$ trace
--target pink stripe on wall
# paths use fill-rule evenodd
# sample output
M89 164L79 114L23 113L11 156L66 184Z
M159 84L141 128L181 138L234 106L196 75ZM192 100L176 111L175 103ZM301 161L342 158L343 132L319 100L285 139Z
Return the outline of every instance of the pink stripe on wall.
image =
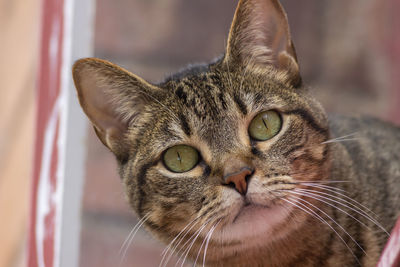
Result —
M57 186L58 152L57 142L59 134L59 115L57 101L60 94L61 69L62 65L63 36L64 20L63 14L64 0L43 0L42 5L43 9L42 14L40 61L37 84L37 104L36 137L34 159L33 175L28 245L28 267L54 266L55 238L55 220L56 210L60 208L54 200ZM43 157L48 150L48 165ZM39 190L41 184L46 186L44 191Z

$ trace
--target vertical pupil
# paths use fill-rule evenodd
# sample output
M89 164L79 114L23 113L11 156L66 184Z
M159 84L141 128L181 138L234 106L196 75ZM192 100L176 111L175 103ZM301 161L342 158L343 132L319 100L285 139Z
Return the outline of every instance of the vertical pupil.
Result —
M263 118L262 116L262 121L266 129L268 130L267 122L264 120L267 118L264 118L268 116L264 116Z

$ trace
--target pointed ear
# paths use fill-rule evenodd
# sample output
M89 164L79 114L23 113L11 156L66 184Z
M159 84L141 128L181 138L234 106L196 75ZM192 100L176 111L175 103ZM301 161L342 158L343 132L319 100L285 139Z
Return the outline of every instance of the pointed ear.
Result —
M127 155L126 135L129 125L133 124L146 105L150 100L151 94L159 89L148 83L142 79L119 67L109 62L103 60L92 58L78 60L73 67L73 77L80 103L84 111L92 123L99 138L117 157L122 158Z
M230 31L224 61L229 64L239 64L243 66L265 67L270 66L287 73L288 81L292 86L297 87L301 85L301 79L295 50L291 38L289 26L286 13L278 0L240 0L236 10L232 25Z

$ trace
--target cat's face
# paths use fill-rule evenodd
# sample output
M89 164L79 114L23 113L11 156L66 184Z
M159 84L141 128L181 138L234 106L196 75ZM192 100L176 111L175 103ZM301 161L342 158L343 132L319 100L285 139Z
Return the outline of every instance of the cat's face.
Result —
M297 182L323 179L326 172L327 147L322 142L327 139L326 122L319 106L307 97L302 89L293 89L273 78L267 79L244 69L229 73L222 63L218 63L204 73L177 80L173 80L161 85L165 93L149 106L149 114L141 126L132 130L130 137L134 142L130 144L132 157L123 167L123 176L132 207L142 216L149 215L148 224L162 239L169 240L174 237L190 222L199 217L198 227L209 221L209 227L217 222L224 231L220 238L226 241L244 242L249 246L249 240L255 241L256 236L265 240L265 234L271 239L280 231L287 232L287 226L284 222L291 212L290 206L279 198L286 193L278 190L295 188ZM182 169L174 167L174 160L183 165ZM184 151L180 145L187 146L194 150ZM261 133L261 137L256 134L259 127ZM261 116L265 118L261 121L256 119ZM234 174L236 179L230 179ZM267 136L262 135L265 130Z
M287 193L308 181L323 180L329 167L329 151L324 141L328 139L327 121L320 105L312 99L301 85L296 56L291 42L285 14L278 2L266 0L240 1L231 30L225 57L207 66L196 67L173 77L158 85L151 85L138 77L108 62L95 59L85 59L77 62L74 68L74 77L82 107L91 120L100 139L115 153L120 164L120 172L132 208L143 218L148 229L165 242L174 241L175 246L181 239L178 249L193 243L193 248L187 252L193 258L205 251L200 249L208 237L210 250L206 260L212 262L222 256L215 251L223 247L225 255L233 255L261 244L271 243L283 238L301 224L306 213L291 208L294 198L288 198Z

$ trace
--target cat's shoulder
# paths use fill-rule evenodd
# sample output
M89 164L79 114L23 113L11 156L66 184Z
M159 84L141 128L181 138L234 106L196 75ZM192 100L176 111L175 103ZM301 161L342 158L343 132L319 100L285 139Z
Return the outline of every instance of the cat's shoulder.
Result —
M362 115L358 116L349 116L334 114L328 116L329 125L331 134L333 138L342 136L350 134L367 136L374 137L378 137L391 136L400 138L400 127L390 122L384 120L369 116Z
M334 142L340 143L356 159L361 160L376 160L380 158L390 159L399 158L400 160L400 127L386 121L368 116L354 116L332 115L329 118L329 123L331 138Z

